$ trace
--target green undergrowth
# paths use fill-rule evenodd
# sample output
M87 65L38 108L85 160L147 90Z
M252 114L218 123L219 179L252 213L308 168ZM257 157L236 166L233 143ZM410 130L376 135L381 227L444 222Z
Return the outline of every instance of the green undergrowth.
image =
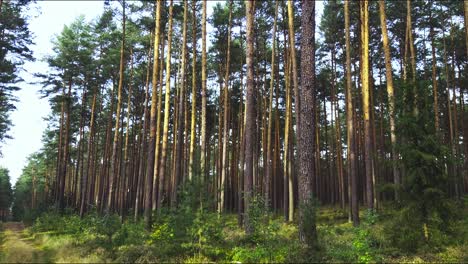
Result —
M410 251L401 248L405 239L411 241L418 231L395 226L401 223L401 210L387 206L376 213L361 210L361 223L358 228L347 222L347 212L334 207L321 207L317 213L318 249L313 251L306 248L298 242L298 232L296 223L285 223L281 217L265 213L259 214L255 221L255 232L249 236L237 224L237 214L225 214L221 215L201 210L191 210L163 211L156 219L150 232L146 230L143 223L127 220L122 223L117 215L99 216L93 213L81 219L74 215L61 216L52 212L44 214L35 221L24 233L21 243L31 244L37 252L41 252L43 259L52 262L79 262L83 263L110 262L182 262L186 263L217 262L265 263L270 262L356 262L363 263L386 262L468 262L468 256L468 216L466 209L449 227L450 232L438 232L431 230L433 244L429 243ZM400 242L396 243L394 238L400 236ZM0 240L6 236L1 232Z

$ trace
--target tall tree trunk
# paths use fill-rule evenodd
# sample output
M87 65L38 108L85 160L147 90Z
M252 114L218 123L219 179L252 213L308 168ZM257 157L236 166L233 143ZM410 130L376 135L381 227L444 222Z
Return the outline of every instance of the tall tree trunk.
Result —
M124 202L124 198L127 192L126 183L130 177L129 166L129 160L128 155L130 127L131 109L132 90L133 72L134 72L133 65L133 48L131 48L130 53L131 63L130 78L128 86L127 111L126 122L124 150L124 154L122 166L122 190L120 205L121 219L123 220L124 214L125 216L124 209L125 209Z
M118 141L119 135L120 119L122 100L122 94L124 74L124 61L125 39L126 20L125 9L125 1L123 1L123 6L122 37L120 55L120 67L119 74L118 93L118 97L116 115L116 121L114 131L114 138L112 150L111 166L110 171L110 175L108 188L109 191L106 209L107 212L112 212L114 208L114 194L116 187L114 182L117 177L118 163L117 151L119 140Z
M108 174L110 155L112 139L112 126L113 114L115 102L115 91L116 87L113 82L113 85L110 97L111 97L110 109L108 115L106 132L105 141L105 147L103 155L103 167L101 171L99 187L99 205L98 207L101 214L104 209L107 203L106 199L107 195L106 188L108 180Z
M238 190L237 194L238 202L238 225L241 227L243 224L244 202L243 196L244 184L244 176L245 154L245 126L246 122L245 115L246 104L244 102L244 81L243 83L244 73L241 67L240 74L240 83L241 81L240 90L240 102L239 107L240 105L239 124L240 135L239 158L239 165L240 165L238 177ZM243 49L243 37L241 32L240 45L242 51ZM241 52L241 65L243 65L244 59Z
M153 180L152 201L152 210L155 210L157 206L158 176L159 168L160 146L161 119L162 99L162 80L163 76L164 58L164 32L162 32L160 38L161 51L160 54L159 81L159 90L157 104L156 132L155 159L154 157L155 163L153 173Z
M157 111L156 107L157 99L157 83L158 85L157 75L159 72L159 65L158 61L159 55L160 33L161 31L160 27L161 11L162 6L161 1L157 1L156 4L154 44L154 48L152 80L152 92L151 101L150 122L150 126L149 145L148 150L146 174L145 191L145 203L144 218L145 224L148 229L151 228L152 197L153 181L153 177L155 160L156 128L156 119Z
M59 202L61 181L61 174L63 143L63 138L65 122L65 88L64 86L62 90L61 107L61 111L59 124L60 124L59 130L58 149L57 154L56 175L56 179L54 189L54 196L57 206Z
M359 224L359 215L358 192L357 184L356 163L355 131L354 127L353 118L354 111L353 102L351 68L351 57L350 34L349 4L349 0L345 0L344 3L345 27L346 51L346 111L347 125L348 157L347 161L348 175L350 190L350 204L351 218L355 227Z
M149 99L149 85L150 75L151 59L151 55L153 40L153 31L150 34L150 44L148 50L147 58L147 62L145 92L145 99L143 107L143 128L140 135L141 140L139 160L139 166L137 180L137 191L136 195L135 204L134 220L136 221L140 212L140 205L142 204L141 197L143 197L143 184L145 177L145 165L144 158L146 153L147 147L147 136L149 125L149 105L148 107Z
M82 200L80 196L82 188L83 188L82 183L83 174L81 169L83 161L83 145L84 129L85 117L85 113L87 93L86 86L82 93L81 106L80 115L79 136L77 156L77 161L74 173L74 186L72 195L73 199L73 205L77 207L81 205L78 203ZM78 190L78 185L80 182L80 187ZM81 178L80 175L80 170L81 172Z
M196 49L197 45L196 32L196 1L193 0L192 3L192 61L192 95L191 118L191 126L190 143L189 158L188 177L189 181L192 181L193 174L194 168L194 157L196 137L196 100L197 96L196 77L197 72L196 71L196 55L197 51Z
M315 108L315 14L315 1L302 0L302 9L301 26L302 30L301 51L301 61L302 83L300 91L301 102L300 107L300 116L298 146L299 166L298 175L299 197L299 207L301 208L299 212L299 237L302 242L306 242L310 246L315 246L317 241L316 234L315 223L307 211L311 210L310 208L312 201L314 185L313 180L315 173L315 142L315 127L316 123L314 110Z
M341 136L341 127L339 115L339 102L336 93L336 66L335 49L332 49L332 67L333 71L332 92L332 104L334 104L334 109L333 113L335 121L335 141L337 161L335 162L337 163L336 167L338 179L338 195L340 203L341 208L344 209L345 205L345 187L343 171L342 149Z
M300 128L299 124L300 120L300 103L298 78L298 74L296 54L295 40L294 21L293 0L288 0L288 23L289 33L290 49L291 53L290 53L292 64L292 71L293 87L295 103L296 123L296 138L300 137Z
M231 36L232 12L233 1L231 0L229 6L229 15L227 43L226 64L225 68L224 87L224 107L223 115L224 113L223 122L223 132L224 130L223 139L222 161L221 174L220 195L219 205L218 209L218 213L222 213L224 210L224 205L226 186L226 178L228 166L228 144L229 130L228 126L229 112L229 87L230 65L230 58Z
M87 205L88 199L87 195L88 185L88 177L93 173L89 171L92 168L91 163L94 160L92 156L92 152L94 141L94 125L95 113L96 99L98 94L98 90L97 88L93 95L91 110L90 124L88 140L87 144L88 156L86 168L82 177L81 192L80 213L80 217L83 217L87 209Z
M286 113L284 129L284 152L283 157L284 155L283 162L283 201L284 217L286 221L292 221L288 214L288 181L289 177L288 164L290 158L289 156L290 150L289 152L290 144L290 134L291 112L291 99L290 84L291 62L291 58L290 54L286 53L288 55L285 63L286 65L285 79L286 85L285 83L286 95L286 110L285 108Z
M59 203L58 203L60 211L63 212L65 208L65 190L66 184L65 186L66 178L68 161L69 149L70 139L69 135L71 120L71 109L72 99L71 95L72 83L70 77L67 98L66 121L65 126L63 146L63 151L60 177L59 196Z
M272 163L271 156L272 140L271 133L272 135L273 112L273 95L274 91L275 69L275 60L276 56L275 52L276 44L276 31L278 11L278 1L275 1L275 12L273 30L272 37L273 41L272 45L271 68L270 86L268 111L269 115L268 117L267 140L267 146L266 150L267 154L267 164L263 165L266 166L265 188L264 193L265 191L265 204L267 211L271 205L270 198L270 189L271 181Z
M173 187L173 191L176 193L177 188L180 181L184 176L183 165L182 167L183 160L183 156L184 128L185 104L185 90L186 78L185 74L186 66L186 58L187 48L186 49L187 38L188 9L187 1L184 1L183 33L182 48L180 84L179 105L179 109L177 133L176 155L175 160L176 160L175 169L175 184ZM175 206L177 200L177 193L175 194L171 203L172 206Z
M202 99L201 112L201 130L200 163L200 168L201 166L200 177L202 183L206 182L206 178L207 176L206 171L207 167L206 158L206 145L207 139L206 130L207 123L206 125L207 105L207 70L206 66L207 53L206 34L207 0L203 0L202 5L202 71L201 75L202 79L201 101Z
M416 55L414 45L412 29L411 8L411 0L407 0L407 29L409 45L412 75L413 95L414 99L413 106L413 114L414 116L418 116L419 112L418 105L418 93L416 83Z
M168 136L169 124L170 102L170 95L171 89L170 85L171 67L172 45L173 9L173 2L174 1L170 0L169 12L168 37L168 44L166 60L165 93L164 123L163 124L163 133L161 159L160 163L158 199L157 200L157 205L158 215L161 211L163 195L163 188L165 183L166 173L166 166L167 152Z
M366 0L360 2L361 29L361 43L362 59L361 72L362 94L364 126L365 144L364 148L365 156L366 188L366 195L368 208L372 210L374 209L373 180L373 163L372 142L370 118L370 104L369 65L369 27L368 23L369 19L368 8L368 1Z
M437 67L435 43L434 39L435 37L435 33L433 23L434 23L432 15L432 9L430 9L430 22L429 20L430 26L430 37L431 43L432 65L432 82L433 88L434 106L434 110L435 130L438 134L440 129L439 114L438 90L437 73ZM465 3L465 6L467 6L467 3Z
M254 70L253 66L254 52L254 34L253 27L255 11L255 2L247 0L245 1L246 7L246 13L247 21L246 28L247 56L246 60L247 68L247 85L246 108L245 144L245 164L246 162L245 171L244 191L245 215L245 229L248 235L253 232L253 226L249 217L250 201L252 196L253 174L253 152L255 127L254 92Z
M392 70L390 50L387 30L386 19L385 4L384 0L379 0L379 4L380 20L382 30L383 42L383 46L385 58L387 89L389 108L390 130L391 147L392 163L393 181L397 189L395 189L395 199L399 202L399 194L398 190L400 183L400 177L398 172L397 165L398 155L396 149L396 144L395 121L395 103L393 81L393 74Z
M454 83L450 83L450 78L448 62L447 53L446 43L445 39L445 35L444 33L442 37L443 39L443 52L446 83L447 88L446 92L447 100L447 111L448 121L447 119L448 125L448 144L450 147L451 154L454 155L454 130L453 121L452 106L450 98L450 85L454 85ZM453 164L447 164L449 174L453 175L454 173L454 168Z

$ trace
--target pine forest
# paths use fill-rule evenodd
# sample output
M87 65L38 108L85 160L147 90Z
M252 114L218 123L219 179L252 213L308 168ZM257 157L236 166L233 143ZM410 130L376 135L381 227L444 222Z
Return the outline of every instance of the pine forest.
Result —
M0 141L3 145L13 140L20 90L29 89L51 109L43 119L46 128L43 132L31 125L26 134L41 134L40 147L25 160L21 174L14 178L8 166L0 165L0 262L94 262L174 262L195 263L218 262L252 263L279 262L468 262L468 41L468 1L417 0L333 0L209 1L205 0L101 1L99 16L80 15L63 24L47 44L47 53L41 55L33 50L37 36L30 11L43 1L0 0ZM37 71L28 71L25 65L41 62ZM32 77L28 80L21 76L26 72ZM3 156L11 155L0 148ZM82 7L92 3L83 0Z

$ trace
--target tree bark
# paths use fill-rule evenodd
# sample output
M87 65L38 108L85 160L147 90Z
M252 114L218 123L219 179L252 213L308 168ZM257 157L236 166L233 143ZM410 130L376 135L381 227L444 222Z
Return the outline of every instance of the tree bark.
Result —
M273 95L274 91L275 69L275 60L276 56L275 52L276 44L276 33L278 10L278 1L275 1L275 13L274 20L272 37L273 41L272 46L271 67L270 82L270 89L268 111L269 115L268 117L267 140L267 146L266 150L267 154L267 164L265 164L266 168L265 186L264 190L265 196L265 205L267 210L269 209L271 204L270 199L270 191L272 168L272 162L271 158L272 138L271 133L272 135L273 111Z
M175 174L175 185L173 191L177 192L178 183L183 177L184 172L182 167L183 160L183 156L184 128L185 101L185 88L186 78L185 74L186 62L186 56L187 48L186 50L187 36L188 7L186 0L184 4L183 33L182 48L180 84L179 105L179 109L177 133L176 155ZM176 193L171 201L171 205L175 206L177 197Z
M369 70L369 27L368 23L369 19L368 8L368 1L366 0L360 2L361 29L361 45L362 59L361 72L362 94L364 126L365 144L364 143L365 161L366 183L366 195L368 208L372 210L374 209L373 180L373 165L372 140L370 118L370 101Z
M228 126L229 116L229 87L230 65L230 58L231 36L232 12L233 1L231 0L229 6L229 16L228 29L227 44L226 61L224 83L224 101L223 99L224 107L223 115L224 113L223 122L223 140L221 174L221 180L219 188L220 190L220 199L218 209L218 213L222 213L224 210L224 205L226 186L226 178L228 166L228 146L229 130Z
M168 25L169 29L168 34L168 44L166 60L165 99L164 118L163 129L162 150L159 176L160 174L159 183L159 187L158 194L157 205L158 215L161 211L163 195L163 188L165 183L166 173L166 166L167 152L168 136L169 124L170 102L170 95L171 89L170 85L171 67L172 43L173 11L173 2L174 1L170 0L169 13L169 20Z
M114 182L117 176L118 164L117 165L118 160L117 153L118 150L119 136L120 118L122 101L122 94L124 74L124 69L125 37L126 22L125 7L125 1L123 1L123 6L122 37L120 55L120 68L119 72L118 95L116 115L116 121L114 131L114 138L112 152L110 174L108 189L108 197L106 209L107 212L112 212L114 208L114 194L116 187L114 184Z
M192 181L194 168L194 156L196 137L196 105L197 101L196 100L197 96L196 77L196 49L197 45L196 32L196 1L193 0L192 3L192 95L191 118L191 126L189 158L188 177L189 181Z
M202 99L201 112L201 132L200 161L200 165L201 169L200 178L202 183L206 182L206 171L207 167L206 162L206 145L207 137L206 132L207 126L206 122L207 110L207 92L206 88L207 84L207 70L206 65L207 55L206 30L207 4L207 0L203 0L202 5L202 71L201 75L202 79L202 86L201 95Z
M387 89L389 108L390 132L391 146L392 164L393 182L396 188L395 191L395 199L399 202L399 194L398 190L400 183L400 178L399 173L397 167L398 155L396 149L396 144L395 119L395 103L393 81L393 75L391 61L391 57L388 37L386 21L385 4L384 0L379 0L379 8L381 28L382 28L383 45L385 60L386 73Z
M310 214L312 203L314 184L312 180L315 174L315 144L315 129L316 123L314 110L315 108L315 1L302 0L302 7L301 26L302 30L301 51L301 68L302 82L299 95L301 99L300 110L300 114L298 146L299 166L298 175L299 197L299 237L301 241L306 243L310 246L315 246L317 240L315 223Z
M249 217L250 201L252 196L253 174L253 153L255 126L255 115L254 104L255 100L254 95L254 70L253 66L254 52L254 34L253 27L255 11L255 2L247 0L245 2L246 8L247 26L246 30L247 54L246 62L247 66L247 85L246 108L245 144L245 164L246 162L245 171L244 191L245 211L245 229L247 234L251 234L253 231L253 227Z
M354 114L353 99L352 88L351 65L351 55L350 32L349 4L349 0L345 0L344 3L345 29L346 53L346 102L347 134L348 156L347 161L348 175L350 190L350 203L351 219L354 225L355 226L359 225L359 215L358 192L357 184L356 163L355 129L354 128Z
M161 1L157 1L156 4L154 44L153 64L152 81L151 111L150 114L150 125L149 146L148 150L146 174L145 191L145 203L144 218L145 224L148 229L151 228L152 195L153 181L153 177L155 160L156 128L156 119L157 111L156 107L157 93L157 83L158 85L157 75L159 72L159 65L158 60L159 56L160 28L161 10L162 6Z

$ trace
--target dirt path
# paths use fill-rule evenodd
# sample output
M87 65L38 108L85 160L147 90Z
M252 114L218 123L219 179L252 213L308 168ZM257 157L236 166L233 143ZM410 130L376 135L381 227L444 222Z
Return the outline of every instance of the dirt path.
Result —
M23 223L21 222L7 222L3 224L3 231L5 231L9 230L13 232L22 232L24 229L25 228Z
M24 231L25 228L23 223L19 222L9 222L1 224L3 230L0 230L0 262L11 263L42 263L51 262L51 260L48 256L47 252L37 248L32 242L32 238L28 238Z

